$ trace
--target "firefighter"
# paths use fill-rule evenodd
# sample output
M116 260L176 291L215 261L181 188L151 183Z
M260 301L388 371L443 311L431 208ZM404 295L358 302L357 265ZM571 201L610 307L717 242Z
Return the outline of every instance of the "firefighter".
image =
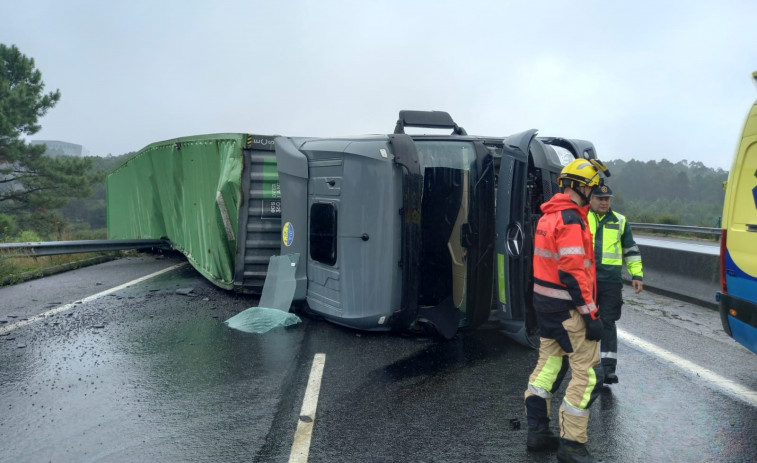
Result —
M617 357L617 336L616 321L621 318L622 294L622 285L621 272L623 261L625 261L627 270L632 279L631 283L637 295L643 288L643 277L641 256L640 251L633 238L631 228L624 216L611 209L612 189L607 185L602 184L594 189L590 202L591 206L587 219L593 236L596 260L597 288L597 302L604 328L600 348L600 358L604 373L604 384L619 383L616 373Z
M589 408L598 395L603 379L599 356L599 343L602 333L602 324L595 301L595 269L592 239L586 220L593 188L599 184L600 173L609 176L606 166L598 160L577 159L565 166L558 177L558 184L563 190L541 206L543 214L538 223L535 234L533 303L540 332L540 344L538 361L530 377L525 395L525 405L528 425L527 448L532 451L557 450L557 460L564 462L595 462L586 449ZM550 400L559 387L568 367L573 371L559 410L560 439L550 431Z

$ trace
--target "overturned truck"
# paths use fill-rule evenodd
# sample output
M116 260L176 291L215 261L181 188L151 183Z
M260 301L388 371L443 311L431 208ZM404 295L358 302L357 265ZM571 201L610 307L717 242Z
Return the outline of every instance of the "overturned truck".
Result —
M241 292L261 293L271 257L284 254L296 257L294 301L330 321L356 329L432 332L447 339L459 329L472 329L491 322L522 344L533 346L539 336L531 303L533 231L540 214L539 206L557 191L556 178L563 166L577 157L596 158L592 143L583 140L537 137L536 129L505 137L470 136L445 112L401 111L393 134L343 138L315 138L244 134L216 134L180 138L148 145L107 177L109 238L167 238L201 274L220 287ZM407 134L406 126L452 130L449 135Z

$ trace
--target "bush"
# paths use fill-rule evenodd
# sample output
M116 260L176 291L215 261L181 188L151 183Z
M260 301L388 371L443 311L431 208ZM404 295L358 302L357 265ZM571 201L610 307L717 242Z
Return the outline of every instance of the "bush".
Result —
M14 237L18 232L18 223L15 217L5 214L0 214L0 241L9 241L13 235Z
M667 213L662 213L657 218L657 224L676 225L680 225L680 217Z
M65 239L70 240L100 240L107 239L107 228L93 229L89 229L89 227L71 227L66 234Z
M34 231L28 230L24 230L18 237L17 242L25 243L26 242L39 242L44 240Z

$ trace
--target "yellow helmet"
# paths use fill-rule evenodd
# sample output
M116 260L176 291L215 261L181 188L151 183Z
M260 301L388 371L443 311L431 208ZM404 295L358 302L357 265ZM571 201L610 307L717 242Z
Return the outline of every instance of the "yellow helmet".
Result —
M572 187L576 184L583 186L596 187L600 182L600 178L599 174L601 173L608 177L610 176L609 170L601 161L594 159L575 159L563 168L557 179L559 187Z

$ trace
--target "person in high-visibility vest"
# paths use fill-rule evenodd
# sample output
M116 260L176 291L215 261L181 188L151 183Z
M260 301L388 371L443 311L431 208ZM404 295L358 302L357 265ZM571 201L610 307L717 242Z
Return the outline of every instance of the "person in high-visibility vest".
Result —
M533 304L539 328L540 344L537 363L529 378L524 397L528 427L526 446L529 451L557 450L558 461L572 463L590 463L595 461L586 448L589 411L602 386L602 368L600 364L599 343L603 330L595 299L595 260L591 235L586 220L593 187L599 185L600 172L609 177L606 165L595 159L576 159L565 166L557 178L558 184L563 190L541 205L542 215L535 230L533 268L534 275ZM558 390L569 367L572 372L559 412L560 437L555 436L549 428L551 396Z
M643 277L641 253L633 238L631 227L624 216L611 209L612 189L607 185L602 184L594 188L590 202L591 209L587 217L593 237L597 278L597 303L603 324L603 332L600 350L600 355L605 377L604 384L618 384L618 377L616 373L617 359L617 333L616 322L621 316L623 282L621 276L622 265L624 261L628 272L632 279L631 284L637 294L643 290Z

